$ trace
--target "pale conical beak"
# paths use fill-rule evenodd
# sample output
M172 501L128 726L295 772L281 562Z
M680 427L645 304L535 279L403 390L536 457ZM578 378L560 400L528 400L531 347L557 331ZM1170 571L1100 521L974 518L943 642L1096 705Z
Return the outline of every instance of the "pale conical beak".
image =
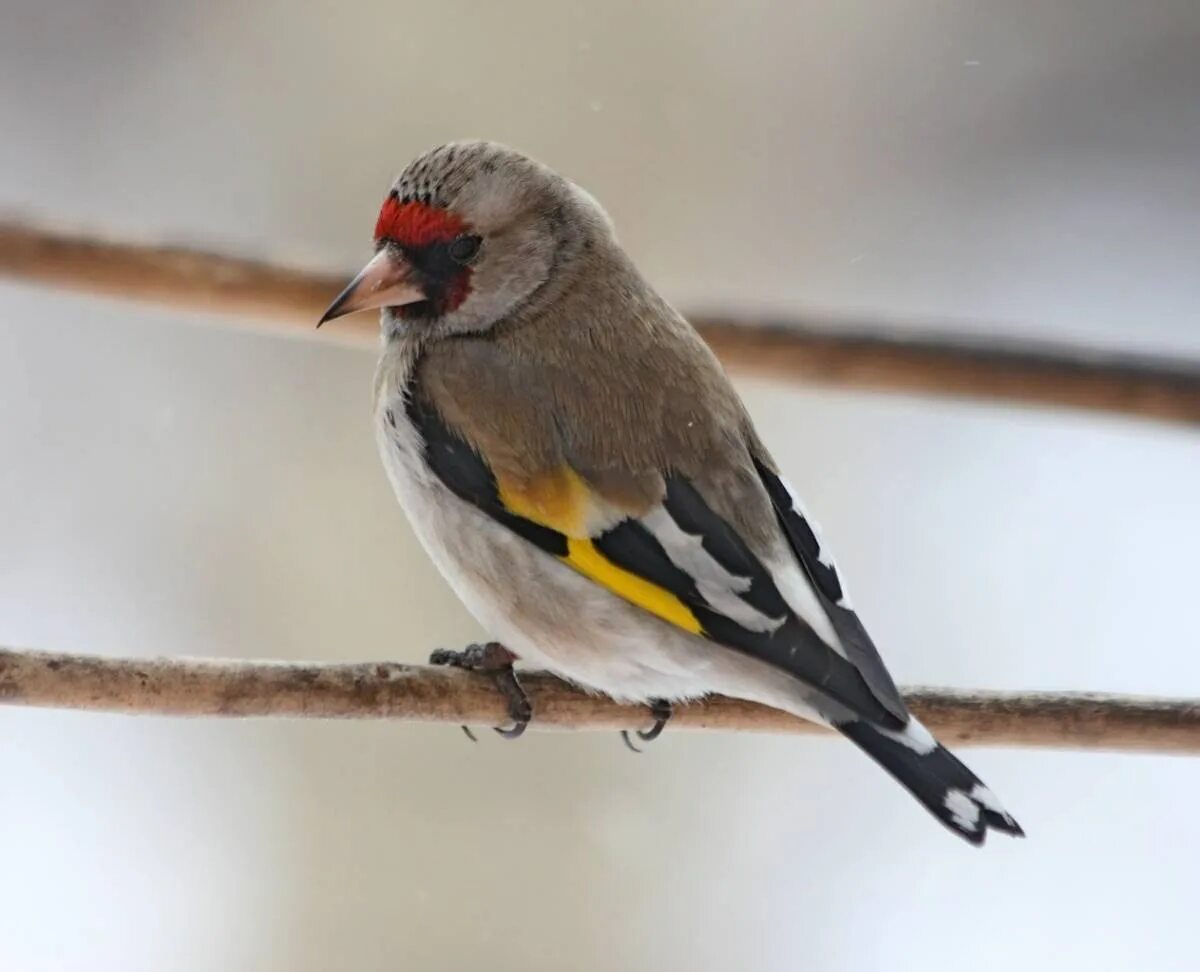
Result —
M424 292L415 281L412 266L401 256L384 247L376 255L336 298L321 317L317 327L331 320L359 311L388 306L398 306L426 299Z

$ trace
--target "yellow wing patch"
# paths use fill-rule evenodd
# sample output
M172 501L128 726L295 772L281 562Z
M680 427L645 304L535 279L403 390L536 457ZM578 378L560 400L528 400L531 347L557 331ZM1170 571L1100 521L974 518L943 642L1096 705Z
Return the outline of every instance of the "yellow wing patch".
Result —
M562 560L578 572L627 601L688 632L702 635L702 628L692 611L674 594L614 563L604 556L589 537L589 520L597 507L591 491L582 478L571 468L565 466L521 481L497 477L499 497L504 507L512 513L563 534L567 540L567 554Z
M557 531L569 537L587 537L587 519L593 508L591 493L586 483L569 467L563 466L558 469L536 475L521 482L497 477L500 502L512 513Z
M678 627L695 634L702 634L701 625L694 615L680 599L668 591L609 561L589 539L568 538L568 554L565 561L576 570L624 599Z

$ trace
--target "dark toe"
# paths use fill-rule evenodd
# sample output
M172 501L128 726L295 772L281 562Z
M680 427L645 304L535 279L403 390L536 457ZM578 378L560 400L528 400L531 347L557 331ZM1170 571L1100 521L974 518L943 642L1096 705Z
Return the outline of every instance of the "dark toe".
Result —
M520 721L515 723L512 727L504 728L494 727L492 730L502 737L511 740L516 739L523 735L528 725L528 721Z

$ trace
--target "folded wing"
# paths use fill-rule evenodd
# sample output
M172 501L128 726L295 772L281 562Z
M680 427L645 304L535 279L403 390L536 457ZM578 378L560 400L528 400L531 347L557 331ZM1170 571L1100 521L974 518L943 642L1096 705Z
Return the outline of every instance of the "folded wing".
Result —
M860 718L891 729L902 729L907 715L897 695L882 697L830 635L829 620L796 610L794 586L808 584L795 563L783 566L797 576L785 576L781 592L780 565L767 566L727 520L715 513L695 482L670 470L657 476L658 501L628 510L565 462L519 478L496 472L479 450L450 428L432 405L414 394L407 404L409 417L423 437L429 468L451 492L589 579L674 626L762 660L788 672ZM837 603L828 596L832 588L818 592L818 604ZM847 627L844 617L839 617L832 631Z

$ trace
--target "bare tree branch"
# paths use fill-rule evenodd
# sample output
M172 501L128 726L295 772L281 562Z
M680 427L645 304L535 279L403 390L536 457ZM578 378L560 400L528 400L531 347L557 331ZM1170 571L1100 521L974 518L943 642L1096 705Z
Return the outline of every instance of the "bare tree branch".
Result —
M174 716L352 718L495 726L506 721L506 705L487 677L457 670L374 662L354 664L311 664L202 659L134 659L0 649L0 704ZM1200 754L1200 701L1075 693L1011 693L914 689L905 693L914 710L946 743ZM536 713L531 729L642 729L652 721L647 710L584 693L549 675L532 673L521 676ZM677 708L670 728L786 732L821 732L819 728L774 709L736 699L714 697Z
M1055 347L973 343L947 337L901 338L751 321L692 318L730 370L812 383L874 390L960 396L1091 409L1185 423L1200 423L1200 365ZM350 276L301 272L241 259L176 248L143 246L46 231L12 221L0 222L0 276L89 293L155 303L186 310L219 313L288 325L292 333L312 336L316 318ZM377 342L377 324L368 314L342 320L322 333L322 339Z

